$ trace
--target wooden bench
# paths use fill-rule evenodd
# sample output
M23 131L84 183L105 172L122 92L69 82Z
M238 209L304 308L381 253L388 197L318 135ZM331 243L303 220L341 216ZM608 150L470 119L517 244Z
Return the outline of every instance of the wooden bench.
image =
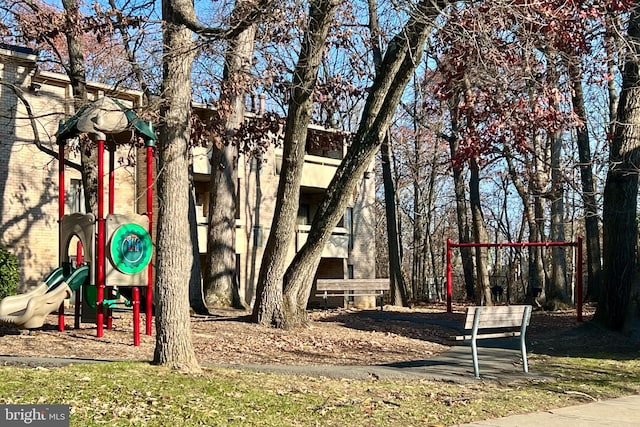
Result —
M471 331L470 335L464 335L453 337L456 341L471 341L474 372L476 378L480 377L479 372L477 349L477 339L502 338L520 338L520 346L523 362L523 372L528 373L528 366L526 350L525 337L526 329L529 324L532 307L529 305L512 305L514 306L473 307L469 307L467 311L464 329Z
M317 297L323 297L325 308L327 307L327 303L328 297L340 296L344 297L359 296L376 296L376 306L379 298L380 304L380 309L383 310L383 301L384 291L388 291L390 287L389 279L318 279L316 282Z

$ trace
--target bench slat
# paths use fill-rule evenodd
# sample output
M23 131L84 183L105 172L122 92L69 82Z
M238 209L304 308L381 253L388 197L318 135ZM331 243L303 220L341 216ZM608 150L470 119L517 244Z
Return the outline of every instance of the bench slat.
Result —
M526 306L495 306L493 307L482 307L480 318L478 325L478 329L495 328L501 328L518 327L522 326L522 322ZM474 321L476 307L469 307L467 310L467 314L465 322L465 329L472 329Z
M488 338L486 339L493 338L503 338L518 337L521 335L520 331L514 331L512 332L501 332L482 334L478 334L476 338L479 339ZM452 337L457 341L468 341L472 339L472 335L463 335L459 336Z
M390 288L389 279L318 279L316 283L316 291L372 291L389 290Z

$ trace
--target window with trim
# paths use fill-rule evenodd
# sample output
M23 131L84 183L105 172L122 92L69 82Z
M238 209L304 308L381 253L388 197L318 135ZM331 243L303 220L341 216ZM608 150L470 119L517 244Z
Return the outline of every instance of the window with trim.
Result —
M81 179L71 179L70 182L69 196L67 200L67 206L70 213L85 213L84 204L84 193L82 181Z
M297 221L295 222L299 225L306 225L310 224L310 205L308 204L303 204L305 203L299 205L297 216Z
M346 228L348 237L348 249L351 250L354 248L353 224L353 208L349 206L346 210L344 220L344 227Z

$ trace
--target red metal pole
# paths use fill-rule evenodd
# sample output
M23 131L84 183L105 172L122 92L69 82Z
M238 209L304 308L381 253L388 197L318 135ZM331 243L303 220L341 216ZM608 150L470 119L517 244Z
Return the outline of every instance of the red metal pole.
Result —
M114 214L115 188L115 144L111 144L108 149L109 155L109 169L108 192L108 211L109 215ZM112 311L109 307L107 310L107 329L112 331L113 325L113 320ZM110 288L106 288L107 291L110 297L111 295ZM105 238L106 241L106 235Z
M132 297L133 301L133 334L134 346L140 346L140 290L137 286L133 288L133 293Z
M447 313L452 313L452 256L451 239L447 239L447 256L446 254L447 262Z
M577 260L576 271L577 279L576 277L577 295L577 321L582 323L583 319L583 283L582 279L583 271L582 263L583 253L583 238L578 236L577 243Z
M97 300L97 313L96 317L97 321L97 337L101 338L104 334L103 328L104 324L104 317L103 306L105 282L105 229L104 206L104 152L105 144L104 140L98 140L98 161L97 210L98 232L97 238L96 261L97 266L96 270Z
M146 184L147 206L147 214L149 222L149 234L153 237L153 146L147 146L146 160L147 164L147 180ZM152 263L150 260L147 270L148 272L146 298L146 315L145 319L146 323L146 335L150 336L152 333L152 321L153 299L153 280Z
M74 319L74 328L79 330L80 326L81 306L81 297L82 287L76 290L75 296ZM80 266L83 262L83 248L82 243L80 240L77 242L76 255L76 265Z
M109 190L108 201L109 199L108 211L109 215L114 213L115 186L115 146L109 147Z
M65 170L64 172L65 165L65 158L64 153L65 145L62 140L59 144L58 156L59 166L59 194L58 198L59 204L59 244L60 246L61 232L61 220L65 213ZM59 307L58 312L58 328L60 332L64 331L64 300ZM62 263L63 254L59 252L59 262Z

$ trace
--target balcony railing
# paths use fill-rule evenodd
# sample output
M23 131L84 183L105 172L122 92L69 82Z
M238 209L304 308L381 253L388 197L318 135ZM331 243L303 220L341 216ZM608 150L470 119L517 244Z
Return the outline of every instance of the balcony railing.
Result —
M349 237L346 228L340 227L335 227L328 242L324 248L322 254L322 258L348 258L348 245ZM307 240L308 234L310 229L310 225L298 225L296 235L296 251L299 251Z
M327 188L342 160L333 158L311 155L305 155L305 160L303 168L301 186L316 188ZM276 173L279 174L282 166L282 152L277 152L275 157L276 163Z
M327 258L348 258L348 246L349 236L346 228L340 227L336 227L322 253L322 257ZM200 253L205 253L207 245L207 228L206 219L199 218L197 230L198 232L198 241ZM244 253L247 251L246 242L247 242L245 229L241 224L237 224L236 229L236 253ZM295 237L295 250L298 251L307 240L308 234L310 229L310 225L298 225ZM266 243L265 240L262 244Z

